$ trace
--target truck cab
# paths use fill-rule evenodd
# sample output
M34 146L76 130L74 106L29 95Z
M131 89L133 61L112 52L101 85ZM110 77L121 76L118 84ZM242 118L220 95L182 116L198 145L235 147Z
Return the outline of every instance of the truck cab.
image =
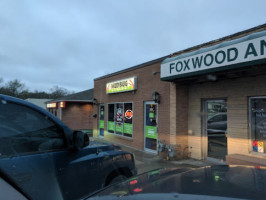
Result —
M110 184L119 177L126 178L136 175L135 163L133 154L121 150L112 144L108 144L95 142L90 142L88 135L80 131L74 131L69 128L61 121L45 110L28 102L12 97L4 95L0 95L0 171L20 189L25 195L31 199L80 199Z

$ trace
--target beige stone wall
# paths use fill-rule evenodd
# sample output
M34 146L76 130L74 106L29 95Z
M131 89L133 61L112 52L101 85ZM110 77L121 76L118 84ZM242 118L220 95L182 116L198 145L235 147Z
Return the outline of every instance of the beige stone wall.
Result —
M259 76L240 78L212 82L200 84L194 84L189 87L188 131L188 144L191 148L191 157L198 159L203 159L203 150L207 147L203 145L202 130L202 124L201 120L203 112L201 114L202 104L203 99L227 99L228 125L228 154L249 154L251 150L251 144L249 139L248 116L248 101L249 97L258 96L266 96L266 76L264 75Z
M177 125L176 123L177 115L177 111L176 106L177 108L176 99L177 94L176 89L176 84L174 83L170 83L170 113L169 111L170 117L170 144L176 145L176 129Z
M187 147L188 145L188 86L186 85L181 85L177 84L176 87L176 117L175 121L176 127L176 144L180 147L182 152L181 153L182 157L186 157L190 155L187 154L189 150Z

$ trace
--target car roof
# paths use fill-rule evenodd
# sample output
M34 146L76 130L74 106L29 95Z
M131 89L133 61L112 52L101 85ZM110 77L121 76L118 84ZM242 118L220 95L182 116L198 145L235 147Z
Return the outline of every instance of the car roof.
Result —
M227 115L227 112L219 112L221 113L217 113L212 116L223 115Z

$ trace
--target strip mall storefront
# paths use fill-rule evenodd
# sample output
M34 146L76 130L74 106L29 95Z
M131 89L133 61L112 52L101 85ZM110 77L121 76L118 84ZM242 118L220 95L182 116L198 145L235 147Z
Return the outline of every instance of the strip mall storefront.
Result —
M165 140L165 144L174 146L176 154L184 153L187 149L191 158L213 160L239 164L240 163L266 165L266 58L266 24L178 52L168 56L150 62L99 78L94 80L95 90L94 96L98 102L98 106L94 106L94 113L99 113L94 122L94 135L119 143L134 147L143 150L149 150L155 152L161 149L160 141ZM159 98L153 97L152 94L159 94Z
M220 39L191 49L187 52L183 53L178 53L170 58L165 59L161 65L161 81L167 81L174 82L176 87L176 96L181 95L178 91L182 90L188 95L182 96L187 108L187 128L188 144L192 158L224 161L226 159L227 163L232 164L261 164L266 165L265 158L266 154L266 48L266 34L265 25L260 27L255 28ZM177 110L176 115L176 121L171 121L171 123L175 123L180 120L178 116L182 113ZM184 105L176 104L177 108Z
M169 112L169 88L172 83L160 81L160 63L167 57L163 57L153 61L98 78L94 80L94 95L95 101L94 112L97 116L94 121L94 136L103 138L110 141L133 147L141 150L145 150L150 152L157 153L157 144L159 139L169 140L170 129L169 126L170 117Z

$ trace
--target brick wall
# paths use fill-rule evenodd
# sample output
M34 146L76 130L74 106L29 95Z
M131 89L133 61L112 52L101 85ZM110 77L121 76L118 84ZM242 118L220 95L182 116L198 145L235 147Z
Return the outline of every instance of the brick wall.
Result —
M66 108L62 109L62 121L72 129L74 130L87 129L93 129L93 119L92 114L93 116L93 108L92 104L86 103L76 103L66 102Z
M188 133L188 145L193 148L191 150L191 155L193 158L202 159L204 150L207 144L203 145L201 116L202 116L201 109L203 99L227 99L228 131L227 143L228 147L228 154L244 154L248 155L250 151L251 145L249 138L248 119L248 98L252 96L266 96L266 78L265 74L260 76L242 78L238 78L220 81L191 85L189 88L189 94Z
M157 91L161 96L161 102L158 107L158 135L159 139L165 139L169 140L169 126L170 122L169 105L169 91L170 83L160 81L160 74L158 73L154 75L152 72L160 72L160 62L153 64L119 74L104 78L99 79L94 81L94 97L97 99L98 103L105 103L105 131L107 128L107 109L108 107L107 103L124 102L133 102L133 138L128 138L105 132L105 139L130 146L139 149L143 150L144 146L144 101L152 101L152 92ZM133 77L137 77L137 90L133 92L128 92L106 95L106 83L119 80L126 78ZM98 136L98 116L93 122L94 132L94 136ZM94 108L94 113L97 113L99 115L97 105Z

